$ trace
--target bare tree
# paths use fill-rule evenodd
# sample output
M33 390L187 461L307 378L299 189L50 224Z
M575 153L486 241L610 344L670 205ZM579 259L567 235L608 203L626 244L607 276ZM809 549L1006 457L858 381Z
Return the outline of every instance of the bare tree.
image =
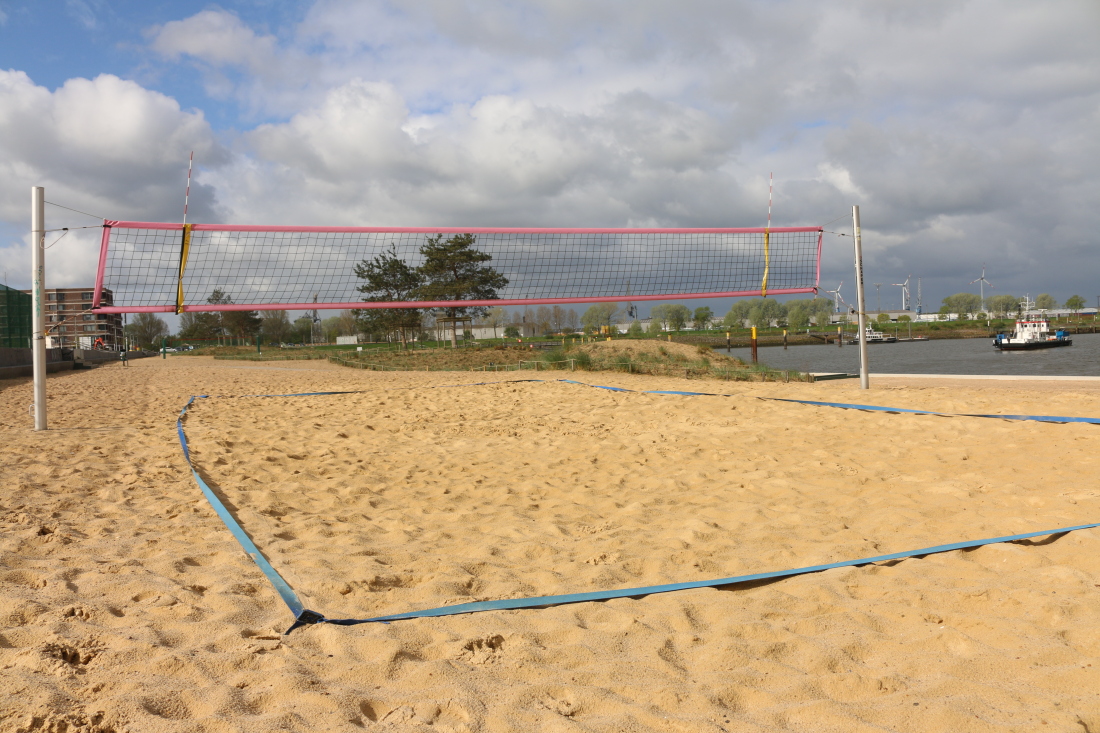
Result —
M338 335L343 336L352 336L357 334L359 330L358 314L353 310L341 310L338 318L337 327Z
M551 322L554 332L559 333L563 333L566 325L566 318L565 311L560 305L554 305L551 310Z
M134 321L126 326L125 332L138 348L156 348L161 339L169 335L169 330L166 323L159 317L151 313L139 313L134 316Z
M552 332L552 312L550 308L546 306L540 306L537 310L535 316L535 321L538 334L545 335Z
M571 332L575 332L579 329L580 319L577 313L574 309L570 308L565 313L565 324L567 329Z
M502 307L495 307L490 309L483 320L483 324L488 327L493 328L494 337L499 338L499 329L506 323L507 317L507 311Z

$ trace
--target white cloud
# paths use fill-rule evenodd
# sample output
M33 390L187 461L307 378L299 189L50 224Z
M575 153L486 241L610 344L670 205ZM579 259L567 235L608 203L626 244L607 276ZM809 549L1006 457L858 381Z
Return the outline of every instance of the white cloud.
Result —
M249 153L219 173L219 190L233 191L224 203L243 220L266 219L313 224L389 223L428 224L471 223L563 225L697 221L702 217L716 221L747 208L735 196L736 182L719 170L733 146L717 120L702 111L656 100L640 92L623 95L583 114L506 95L486 96L470 106L457 106L426 120L411 115L404 100L391 85L354 81L331 91L318 107L303 111L285 123L263 125L243 137Z
M176 61L187 59L198 67L203 75L206 92L215 99L238 98L253 115L262 115L272 110L286 111L302 100L302 88L307 87L318 66L316 61L292 48L280 48L275 36L257 34L234 14L220 9L203 10L188 18L147 29L151 49L163 58Z
M264 74L277 59L276 40L273 36L259 36L253 30L242 23L236 15L222 10L205 10L184 20L170 22L150 30L151 46L156 52L173 59L188 56L201 60L215 67L228 65L244 67L255 74Z
M71 16L79 23L89 30L93 30L98 26L99 22L97 11L101 9L102 3L96 0L66 0L66 6Z
M227 161L227 152L219 146L201 113L182 111L173 99L110 75L87 79L71 79L54 92L35 84L22 72L0 70L0 218L22 231L29 219L29 187L44 185L48 200L111 219L176 220L181 214L188 152L193 149L204 164L214 167ZM50 282L86 281L95 274L81 248L97 249L98 235L74 232L66 237L51 256ZM192 187L192 206L203 218L214 218L214 191L200 183ZM95 225L95 220L49 206L47 227ZM29 278L29 261L24 252L12 252L9 245L2 248L5 261L13 261L12 282Z
M822 3L794 0L785 3L639 0L629 5L603 0L533 0L508 4L443 0L317 0L297 26L258 31L231 13L213 8L150 30L150 46L160 59L197 66L212 97L235 100L243 111L231 156L218 148L200 113L181 112L173 100L117 79L75 80L55 92L0 76L0 154L0 173L28 180L27 171L51 170L58 181L77 180L101 209L133 211L140 202L163 218L175 218L172 170L191 135L207 140L202 159L226 163L203 174L210 202L216 189L224 217L245 223L562 225L763 225L769 170L776 173L776 224L846 222L851 203L861 204L869 278L892 282L911 272L925 277L925 293L961 290L970 281L957 273L987 260L1004 289L1083 289L1100 263L1095 240L1100 211L1093 202L1100 185L1100 61L1100 6L1090 0L1055 0L1041 5L993 0ZM826 278L849 280L850 254L842 247L827 251ZM22 202L0 210L4 220L23 221ZM103 175L109 161L128 176ZM138 115L116 113L127 104L137 105ZM13 114L24 122L2 127Z

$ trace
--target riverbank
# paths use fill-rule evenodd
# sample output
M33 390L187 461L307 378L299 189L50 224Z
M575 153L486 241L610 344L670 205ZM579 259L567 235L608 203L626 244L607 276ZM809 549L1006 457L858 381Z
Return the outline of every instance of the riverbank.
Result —
M1064 348L1019 352L1004 352L994 348L992 339L943 339L922 341L870 344L868 350L868 367L871 374L959 374L1013 376L1100 376L1100 334L1073 335L1073 346ZM859 349L854 343L838 348L835 344L830 346L771 346L759 349L759 360L773 369L790 369L806 372L859 373ZM746 360L750 360L750 349L744 347L718 351L722 354Z
M990 320L988 327L985 323L952 321L936 322L870 323L873 329L900 339L917 338L923 340L968 339L992 339L998 332L1012 332L1015 323L1013 319ZM799 332L789 328L785 337L782 328L761 328L757 330L759 346L782 346L785 340L788 346L823 344L835 344L839 333L845 344L857 342L857 327L855 323L842 325L840 332L836 325L824 330L813 328ZM685 332L671 334L671 340L681 343L709 345L713 348L748 348L751 343L751 328L727 331ZM1100 324L1091 322L1052 323L1051 330L1064 330L1071 334L1100 334Z

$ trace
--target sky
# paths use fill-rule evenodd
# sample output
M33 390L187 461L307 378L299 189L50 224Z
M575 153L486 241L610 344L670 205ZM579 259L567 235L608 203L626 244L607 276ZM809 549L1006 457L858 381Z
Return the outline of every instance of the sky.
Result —
M1100 8L1096 0L939 0L907 1L585 0L320 0L294 3L254 0L213 4L157 0L0 0L0 281L17 288L29 286L29 188L44 185L47 200L93 216L47 205L47 228L96 225L96 218L180 221L188 153L196 153L189 222L366 226L764 226L770 173L775 173L774 226L825 225L822 291L843 282L842 297L854 303L851 237L851 206L860 205L869 309L875 309L877 281L883 309L900 307L900 281L921 279L924 310L937 310L944 295L973 290L984 265L992 294L1082 296L1092 305L1100 295ZM47 287L85 286L94 280L99 231L72 230L47 251Z

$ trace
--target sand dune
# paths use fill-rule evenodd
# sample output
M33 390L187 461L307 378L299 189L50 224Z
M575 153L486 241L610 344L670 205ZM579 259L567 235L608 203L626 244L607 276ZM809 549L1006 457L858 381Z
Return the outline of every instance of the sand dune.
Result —
M1100 520L1097 427L857 412L761 400L764 396L863 402L928 410L1100 416L1100 392L1075 383L909 384L893 380L861 394L854 383L758 384L577 373L578 380L630 388L723 391L729 397L683 397L612 392L550 381L456 386L486 380L483 374L358 372L318 362L246 366L183 355L50 378L51 431L30 431L28 381L0 381L0 661L0 730L165 731L307 730L564 731L966 731L1100 730L1100 534L1097 530L776 581L593 603L344 627L318 625L282 635L292 619L285 606L210 509L192 480L175 438L175 417L190 395L200 394L185 423L196 467L308 606L331 617L364 617L458 603L724 577ZM244 395L363 389L359 394L287 398Z

